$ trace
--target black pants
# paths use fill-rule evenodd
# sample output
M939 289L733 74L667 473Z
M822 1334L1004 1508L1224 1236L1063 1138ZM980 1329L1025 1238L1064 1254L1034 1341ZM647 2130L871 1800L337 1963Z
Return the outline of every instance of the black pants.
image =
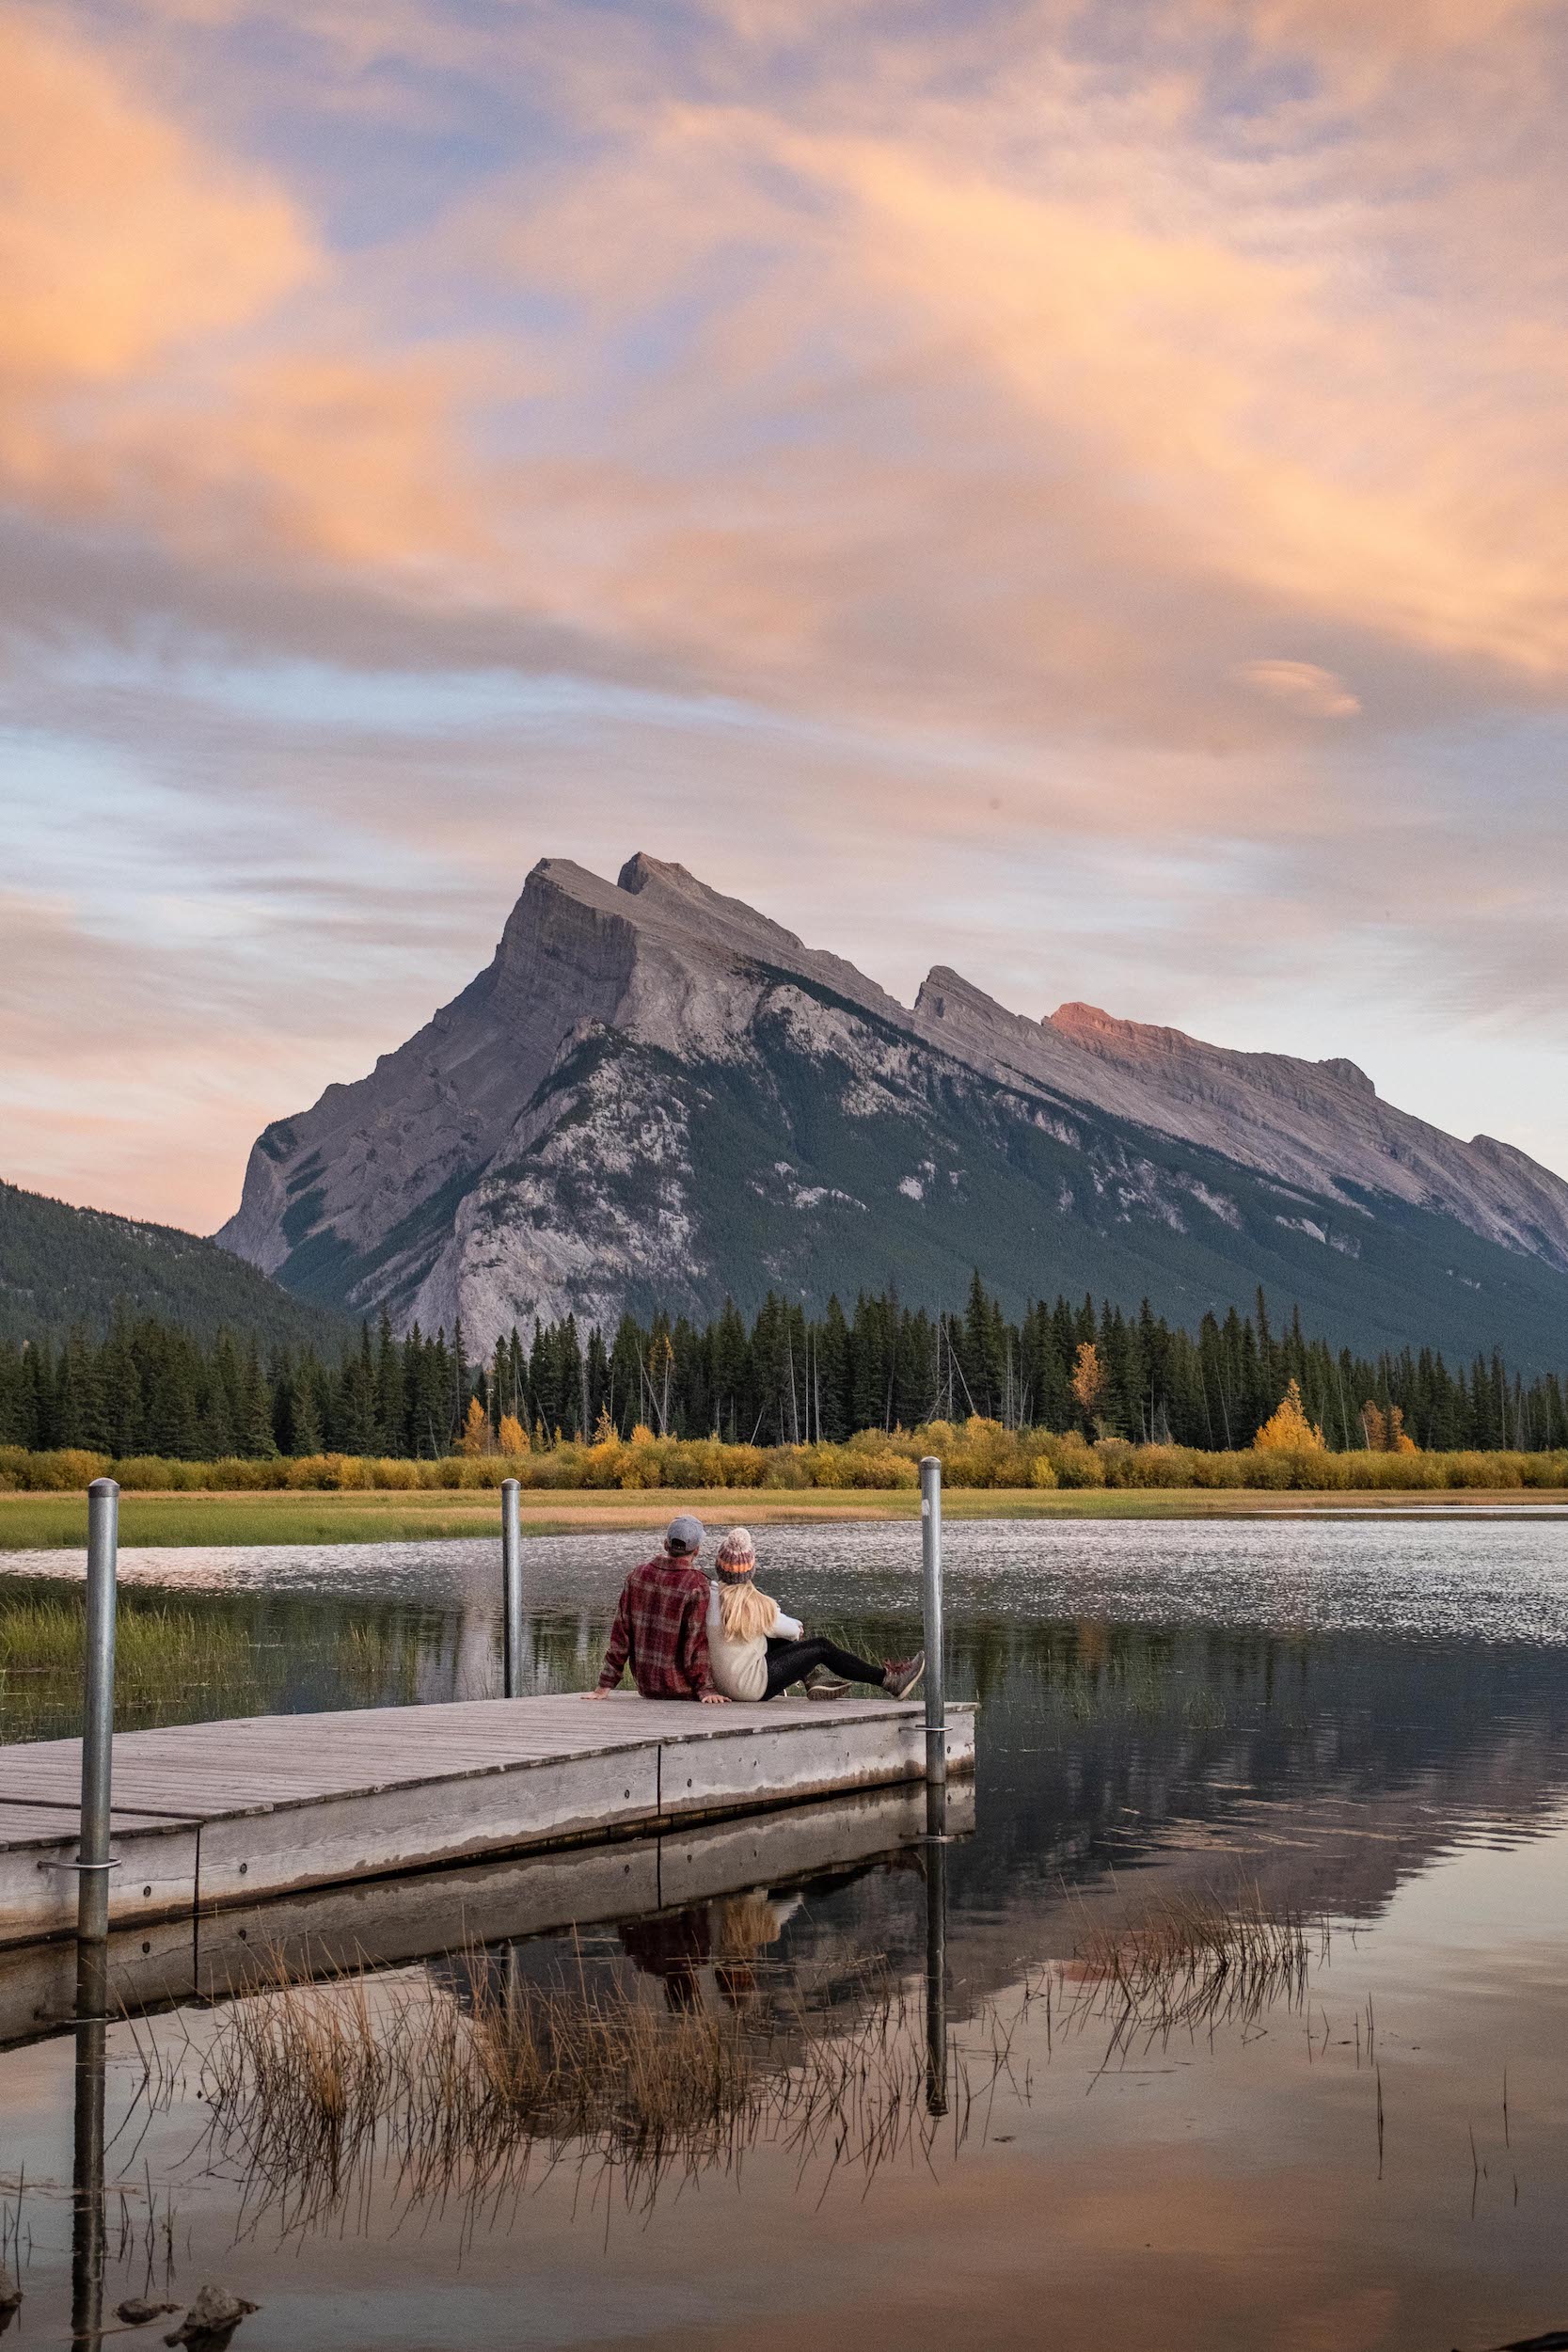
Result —
M801 1679L816 1666L823 1665L847 1681L882 1686L885 1670L819 1637L794 1641L768 1639L766 1645L768 1677L764 1698L770 1699L793 1683Z

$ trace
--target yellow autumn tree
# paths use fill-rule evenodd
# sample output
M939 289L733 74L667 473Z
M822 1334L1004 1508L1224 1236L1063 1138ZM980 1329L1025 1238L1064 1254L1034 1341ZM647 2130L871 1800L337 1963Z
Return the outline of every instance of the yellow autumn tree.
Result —
M1285 1396L1272 1416L1258 1431L1254 1440L1255 1450L1298 1452L1311 1450L1325 1450L1323 1429L1308 1421L1297 1378L1291 1377Z
M1085 1420L1092 1420L1106 1385L1106 1375L1092 1340L1079 1343L1069 1385Z
M476 1395L469 1400L464 1428L458 1439L458 1449L464 1455L476 1456L487 1451L489 1428L484 1408Z
M515 1413L507 1413L501 1417L499 1433L499 1452L510 1456L523 1454L531 1451L529 1436Z
M1404 1430L1402 1408L1393 1404L1385 1411L1370 1399L1362 1408L1361 1418L1368 1450L1412 1454L1419 1450L1416 1442Z

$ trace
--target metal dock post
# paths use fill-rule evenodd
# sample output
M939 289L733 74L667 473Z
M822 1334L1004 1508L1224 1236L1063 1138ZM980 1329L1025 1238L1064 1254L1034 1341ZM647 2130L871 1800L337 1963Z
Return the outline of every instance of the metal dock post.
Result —
M503 1692L508 1699L522 1696L523 1604L520 1522L520 1482L509 1477L501 1485L501 1538L503 1602Z
M944 1637L942 1549L942 1463L938 1456L927 1455L920 1462L921 1509L923 1546L923 1583L926 1723L926 1772L928 1784L945 1784L947 1775L944 1675Z
M112 1772L116 1624L119 1485L102 1477L88 1486L88 1534L80 1838L76 1866L78 1872L78 1938L85 1943L104 1943L108 1932Z

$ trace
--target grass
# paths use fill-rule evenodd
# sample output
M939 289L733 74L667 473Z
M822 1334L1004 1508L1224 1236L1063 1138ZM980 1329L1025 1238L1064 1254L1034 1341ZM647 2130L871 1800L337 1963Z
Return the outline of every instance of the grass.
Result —
M656 2007L620 1985L577 1978L508 1985L502 1963L477 1950L454 1957L442 1973L376 1978L359 1969L317 1985L285 1982L226 2010L200 2070L216 2156L240 2173L252 2207L276 2212L287 2230L317 2226L354 2205L372 2177L388 2176L405 2208L459 2199L471 2213L524 2185L532 2164L568 2161L615 2184L627 2201L645 2209L667 2183L736 2169L758 2146L783 2147L800 2166L851 2167L866 2179L900 2153L928 2160L942 2119L926 2102L927 2050L923 2011L893 1988L879 1961L863 1963L856 2006L816 2012L800 1995L721 2009ZM961 2144L973 2098L961 2058L950 2052L958 2087L951 2128Z
M1112 2026L1106 2063L1122 2058L1134 2044L1163 2042L1176 2032L1250 2025L1278 1999L1299 2009L1305 1998L1315 1941L1319 1959L1327 1955L1326 1924L1311 1938L1300 1914L1271 1915L1256 1884L1239 1887L1228 1899L1206 1890L1164 1895L1135 1916L1092 1925L1075 1948L1069 1974L1078 1989L1066 2023L1099 2018Z
M1224 1698L1206 1684L1193 1684L1183 1677L1162 1672L1148 1659L1131 1662L1115 1661L1092 1671L1075 1663L1064 1675L1048 1680L1041 1692L1044 1708L1064 1717L1070 1725L1177 1723L1193 1731L1224 1729L1228 1718Z
M116 1723L122 1728L277 1711L291 1678L297 1677L303 1662L298 1647L285 1641L257 1642L242 1615L210 1606L195 1609L157 1602L122 1587L116 1613ZM80 1589L55 1596L0 1592L0 1744L80 1733L86 1605ZM417 1695L419 1655L402 1629L367 1618L330 1629L320 1662L340 1690L343 1706L410 1703Z
M125 1605L118 1611L116 1648L116 1706L120 1724L164 1721L172 1697L209 1712L254 1712L268 1687L258 1672L257 1652L241 1626L221 1617L165 1606ZM8 1598L0 1604L0 1742L54 1735L64 1719L79 1729L86 1610L79 1596L59 1598Z
M120 1503L121 1542L131 1547L231 1546L427 1541L494 1534L499 1522L499 1496L479 1488L467 1496L446 1489L428 1491L128 1493ZM1292 1516L1326 1508L1362 1510L1568 1503L1560 1490L1295 1491L1095 1488L1053 1490L949 1487L943 1493L947 1519L1146 1518ZM916 1519L920 1498L908 1490L658 1489L633 1496L619 1490L527 1490L520 1497L524 1532L543 1535L606 1527L657 1528L678 1510L691 1509L715 1521L745 1520L749 1525ZM86 1548L87 1508L84 1496L0 1492L0 1551Z

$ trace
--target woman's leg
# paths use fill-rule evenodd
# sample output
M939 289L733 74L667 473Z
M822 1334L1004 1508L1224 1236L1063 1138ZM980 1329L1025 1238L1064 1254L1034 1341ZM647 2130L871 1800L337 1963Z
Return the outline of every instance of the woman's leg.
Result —
M768 1700L816 1667L823 1664L847 1681L883 1687L884 1668L858 1657L819 1636L793 1642L769 1640L767 1645L768 1683L764 1695Z

